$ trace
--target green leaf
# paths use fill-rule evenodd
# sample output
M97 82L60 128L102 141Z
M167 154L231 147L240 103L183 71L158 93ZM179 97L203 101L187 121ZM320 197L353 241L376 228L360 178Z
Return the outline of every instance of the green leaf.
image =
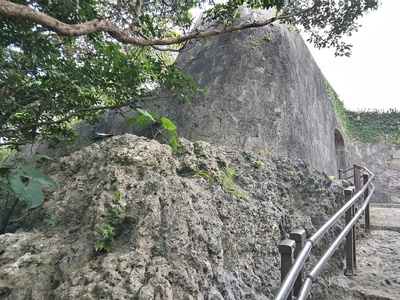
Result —
M231 167L225 167L224 169L227 175L228 173L230 176L234 176L236 173L236 172L235 168Z
M6 184L2 182L0 182L0 189L1 189L13 195L14 195L14 191L12 190L11 186Z
M55 221L52 219L47 218L43 219L43 222L49 225L54 226L55 225Z
M95 242L94 247L95 251L97 252L102 250L105 249L105 245L101 240L100 242L99 240Z
M4 177L8 176L11 171L11 168L5 167L0 167L0 177Z
M208 181L213 181L214 179L212 175L205 171L199 170L201 169L196 169L194 175L197 176L201 177Z
M115 202L119 202L121 198L121 192L122 191L118 190L114 192L114 200Z
M46 187L57 188L58 186L57 182L53 179L50 176L46 175L39 170L29 165L24 165L20 168L20 172L16 173L20 176L22 176L30 179L37 180L42 186Z
M169 143L169 144L173 150L177 150L179 145L179 137L175 134L173 134L173 135Z
M10 179L11 186L14 192L16 197L25 205L27 209L35 208L41 205L44 201L45 197L42 188L41 183L37 180L30 180L26 186L22 181L20 175L13 175Z
M170 131L171 133L171 131L175 131L177 128L175 124L169 119L164 117L162 117L161 120L163 127Z
M135 111L136 112L140 114L138 115L142 115L145 116L151 120L151 121L156 122L157 122L156 119L158 119L158 116L153 113L150 112L144 109L140 108L136 108Z
M150 118L144 115L139 115L137 122L142 125L145 126L150 124L151 120Z
M41 153L37 153L36 156L37 159L40 160L49 160L54 161L54 159L46 155Z
M126 125L129 126L133 126L137 123L137 119L135 118L130 118L124 121L125 126Z

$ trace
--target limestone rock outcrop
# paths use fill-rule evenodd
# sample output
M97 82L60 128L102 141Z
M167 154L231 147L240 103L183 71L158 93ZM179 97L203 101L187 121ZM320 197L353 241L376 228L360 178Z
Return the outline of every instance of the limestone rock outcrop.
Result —
M304 227L309 235L342 205L342 188L324 174L311 168L304 162L277 156L256 156L250 152L223 147L213 147L204 142L193 143L183 140L178 152L155 141L132 135L121 135L84 148L47 166L47 172L59 182L60 189L47 192L46 202L38 209L15 218L12 226L18 231L0 236L0 299L226 299L271 299L280 281L278 243L295 227ZM94 253L94 244L101 239L99 228L104 228L111 219L113 209L127 217L115 229L111 251Z

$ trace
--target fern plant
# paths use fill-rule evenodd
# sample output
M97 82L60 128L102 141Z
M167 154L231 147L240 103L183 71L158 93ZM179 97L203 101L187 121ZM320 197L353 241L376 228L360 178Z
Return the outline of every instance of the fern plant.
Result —
M24 165L12 173L10 168L1 168L1 175L2 179L0 182L0 189L6 193L6 200L4 206L3 213L1 221L0 234L4 234L12 214L19 200L27 210L33 209L41 205L45 201L45 196L43 192L43 188L57 188L58 186L57 182L49 176L44 174L39 170L30 165Z
M222 189L227 193L231 194L235 196L241 197L248 200L249 196L239 190L238 189L234 183L233 178L236 174L236 172L235 168L231 167L224 167L220 172L220 178Z
M101 253L108 252L112 251L112 247L118 227L123 224L125 220L132 217L132 216L123 211L118 205L109 211L106 218L106 224L95 224L95 228L98 233L99 239L95 241L94 246L94 254L97 255ZM119 203L119 197L117 202L116 198L114 203ZM120 194L117 196L120 197Z

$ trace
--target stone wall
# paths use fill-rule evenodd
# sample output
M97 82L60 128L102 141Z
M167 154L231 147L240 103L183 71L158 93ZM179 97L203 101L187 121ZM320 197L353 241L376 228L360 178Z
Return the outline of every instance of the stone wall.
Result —
M331 102L328 97L325 79L310 53L300 34L289 30L284 24L271 27L258 28L215 37L211 39L191 42L177 58L183 72L193 76L200 87L207 87L207 92L193 100L191 107L170 100L156 103L146 107L173 120L178 126L179 134L191 140L203 140L219 145L239 147L259 153L263 152L280 154L305 160L314 167L331 175L336 175L338 167L335 143L335 131L338 127ZM246 14L250 21L261 18L263 12L253 11Z
M371 201L377 203L389 203L400 204L400 150L396 150L394 144L389 140L383 140L377 144L367 144L355 141L347 141L346 149L347 155L347 160L359 165L363 165L369 168L375 175L375 182L376 188L375 193Z

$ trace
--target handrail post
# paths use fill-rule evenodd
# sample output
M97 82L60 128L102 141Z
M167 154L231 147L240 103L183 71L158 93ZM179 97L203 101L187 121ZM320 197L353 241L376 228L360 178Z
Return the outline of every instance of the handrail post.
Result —
M281 282L284 282L283 281L293 264L294 255L294 251L296 247L296 243L294 240L288 239L284 239L279 245L279 251L281 254ZM292 300L293 294L293 289L288 296L286 300Z
M361 188L361 167L357 165L354 165L354 179L355 193L357 193Z
M339 175L338 178L340 181L342 178L342 171L343 173L342 169L339 169L338 172Z
M306 239L306 232L304 229L300 228L298 229L294 229L294 230L290 232L290 239L294 240L296 244L295 246L294 259L296 259L299 253L302 249L305 243ZM295 282L294 287L294 296L297 297L303 283L304 275L304 267L300 272Z
M368 203L365 210L365 229L366 233L369 233L370 231L370 208L369 203ZM364 185L368 182L369 178L368 174L364 174L363 177L363 181ZM369 188L367 187L364 193L364 199L367 199L369 194Z
M357 165L353 165L354 167L354 183L355 189L354 194L361 190L361 166ZM362 204L361 205L360 201L361 203L360 198L359 198L356 203L357 204L356 212L360 208ZM354 237L355 239L355 234Z
M348 233L346 236L346 243L345 247L346 253L346 266L345 275L349 276L353 276L354 274L355 262L355 226L353 226L353 227ZM346 224L350 223L354 215L354 205L352 205L346 212ZM347 202L352 198L354 190L354 188L348 188L344 190L345 197L345 201Z

